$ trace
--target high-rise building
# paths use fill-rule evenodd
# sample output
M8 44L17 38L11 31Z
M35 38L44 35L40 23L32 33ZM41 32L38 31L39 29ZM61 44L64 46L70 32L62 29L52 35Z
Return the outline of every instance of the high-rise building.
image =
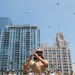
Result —
M0 17L0 29L5 29L5 26L8 25L12 25L12 22L9 17Z
M24 69L23 68L23 64L26 62L29 55L29 54L33 53L33 51L35 48L40 46L40 30L38 26L24 25L19 25L21 26L15 25L11 25L13 26L6 26L6 29L1 29L0 32L0 70L2 71L6 71L6 69L12 70L10 69L15 69L16 71Z
M75 63L74 63L72 64L73 70L72 70L75 75Z
M64 36L60 31L59 33L57 33L56 37L56 41L53 46L49 46L48 44L42 44L41 46L44 50L44 58L48 60L49 61L49 65L47 69L48 70L52 71L56 71L58 68L63 74L64 75L70 75L70 74L72 70L72 66L71 55L70 51L69 44L66 40Z

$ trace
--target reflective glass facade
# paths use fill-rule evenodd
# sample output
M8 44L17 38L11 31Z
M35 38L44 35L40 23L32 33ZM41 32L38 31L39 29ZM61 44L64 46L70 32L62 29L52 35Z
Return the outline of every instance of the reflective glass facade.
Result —
M28 25L20 26L22 25L18 26L17 25L15 26L11 25L13 26L6 26L6 29L1 29L0 32L0 52L1 56L0 54L1 59L0 60L1 60L0 65L0 70L6 71L4 70L9 69L10 70L14 68L16 71L22 70L23 68L23 63L27 61L29 54L33 53L35 48L40 46L40 30L38 26L32 26Z
M5 26L8 25L12 25L12 23L9 17L0 17L0 29L5 29Z

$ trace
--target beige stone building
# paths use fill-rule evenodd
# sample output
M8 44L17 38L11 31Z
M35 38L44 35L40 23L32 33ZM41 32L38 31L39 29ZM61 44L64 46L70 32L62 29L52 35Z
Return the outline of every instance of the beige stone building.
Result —
M69 44L66 40L64 36L60 31L58 34L57 32L56 39L56 40L53 46L49 46L48 44L41 44L41 46L44 50L44 58L48 60L49 61L49 65L47 69L48 70L52 71L56 71L58 68L63 74L64 75L69 75L72 69L71 55L70 52Z

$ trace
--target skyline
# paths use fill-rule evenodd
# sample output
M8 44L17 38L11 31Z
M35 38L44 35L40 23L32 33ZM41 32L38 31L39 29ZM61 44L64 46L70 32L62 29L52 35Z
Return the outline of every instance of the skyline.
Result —
M41 36L40 34L41 43L48 43L49 45L53 45L56 38L57 31L58 32L62 32L64 35L67 41L68 42L69 42L70 49L71 53L72 63L74 62L75 64L74 52L75 54L75 45L74 47L75 43L75 32L74 34L75 30L75 20L74 22L75 16L75 3L74 5L75 1L73 0L70 1L66 0L67 1L63 0L64 1L58 0L32 0L33 1L27 0L15 0L17 1L13 0L13 1L8 0L6 1L0 0L0 17L9 17L11 20L14 26L15 25L25 25L23 24L38 25L40 28L40 32Z

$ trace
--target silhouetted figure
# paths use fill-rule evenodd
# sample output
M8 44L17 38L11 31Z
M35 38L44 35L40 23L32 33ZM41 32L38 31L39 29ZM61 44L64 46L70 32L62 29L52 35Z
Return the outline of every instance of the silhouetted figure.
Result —
M47 75L50 75L50 71L49 72L48 70Z
M72 70L70 75L75 75L75 72L74 74Z
M15 72L14 68L11 73L11 75L16 75Z
M7 69L5 75L11 75L9 73L9 69L8 71Z

